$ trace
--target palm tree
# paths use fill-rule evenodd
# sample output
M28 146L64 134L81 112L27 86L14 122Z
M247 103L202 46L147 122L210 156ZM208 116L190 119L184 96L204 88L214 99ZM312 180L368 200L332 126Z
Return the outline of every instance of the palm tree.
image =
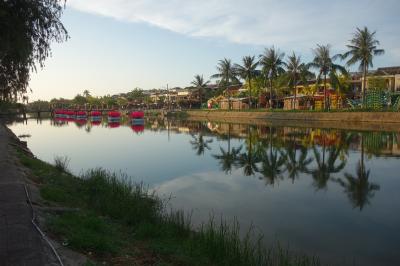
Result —
M264 52L260 57L260 63L263 69L262 71L266 77L267 78L269 79L270 85L270 107L272 110L272 98L273 82L277 77L285 72L285 64L283 60L285 54L279 51L279 49L275 49L275 47L270 47L272 48L266 48Z
M340 149L334 146L330 147L328 150L328 158L326 161L326 146L324 141L322 149L322 159L320 153L314 145L313 149L314 155L317 166L316 168L310 171L314 180L314 186L318 189L325 189L329 180L331 179L331 174L339 172L343 170L346 164L346 161L342 160L337 166L336 162L339 157L340 153Z
M258 154L254 152L253 147L254 143L253 142L253 137L250 126L248 126L248 137L246 145L247 151L248 152L241 153L238 158L237 167L239 168L243 168L243 171L246 176L254 175L258 170L258 168L257 164L259 160Z
M87 97L91 96L90 91L88 90L84 90L83 92L83 96L87 98Z
M262 178L266 178L270 185L274 185L277 179L282 179L283 177L282 175L286 169L282 169L282 168L286 160L286 155L278 149L273 147L273 134L272 127L269 127L269 144L265 145L263 150L261 152L261 167L258 172L262 174ZM266 150L269 146L269 152Z
M319 70L317 78L317 85L319 84L322 75L324 79L324 104L325 110L328 110L327 97L327 75L330 79L331 86L336 88L339 82L338 80L337 71L341 72L341 74L345 75L348 73L344 67L334 63L334 61L338 56L331 58L330 53L331 48L329 44L327 45L317 45L317 48L313 49L314 57L313 61L309 65L309 66Z
M290 145L290 146L287 150L285 155L286 159L285 163L286 169L288 172L288 176L291 180L292 178L292 183L294 183L294 180L299 177L299 173L305 173L309 172L308 165L314 160L311 158L307 158L308 152L307 148L306 148L302 146L300 149L300 154L301 155L297 156L297 150L295 146L296 145Z
M252 106L251 101L251 89L252 91L251 82L253 77L254 77L258 64L259 63L255 61L255 56L246 56L242 58L243 64L244 65L235 64L235 70L238 75L249 83L249 110Z
M218 62L217 69L218 73L215 74L210 77L212 78L216 78L220 79L219 81L219 85L220 87L224 87L228 89L229 85L235 84L239 84L239 80L237 79L237 75L230 59L228 59L224 58ZM229 108L230 110L230 95L228 95Z
M233 148L231 151L230 139L231 141L231 124L228 124L228 128L227 143L228 147L226 152L221 146L220 148L221 154L219 155L213 155L214 158L218 160L221 166L221 169L226 173L231 173L232 168L233 166L237 166L237 163L238 157L242 148L242 146L241 146L237 148Z
M228 148L226 152L221 146L220 148L221 154L219 155L213 155L214 158L218 160L222 170L226 173L231 173L232 167L237 165L238 160L240 152L241 152L242 146L237 147L239 148L231 148L233 149Z
M346 173L344 175L345 180L337 179L337 182L343 187L345 192L348 196L349 199L353 205L354 208L358 207L360 211L362 210L365 205L370 203L370 199L374 197L376 191L380 190L380 186L377 184L369 182L370 170L366 170L364 165L360 160L356 169L357 176L355 178L353 175Z
M294 91L294 109L296 109L297 92L297 88L296 87L298 83L298 82L302 81L303 83L307 83L308 78L312 76L312 73L308 71L308 65L305 64L301 62L301 57L296 55L293 51L292 55L288 56L288 60L285 64L287 68L287 73L289 80L289 87L293 87Z
M359 70L363 72L363 80L362 91L363 103L365 106L365 98L366 82L368 70L369 67L373 67L373 57L384 54L384 49L378 49L377 47L380 43L375 38L376 31L370 32L368 28L364 27L363 29L357 28L355 33L354 33L349 45L347 45L348 51L341 56L342 59L350 58L347 62L347 66L351 66L359 62Z
M191 141L190 142L192 146L192 149L195 150L197 155L204 155L206 148L207 150L211 150L210 146L208 145L214 141L211 139L209 139L205 140L203 134L200 132L198 136L192 135L193 140Z
M207 87L208 83L210 82L209 80L205 81L204 80L203 75L199 76L198 74L194 76L194 80L190 83L193 85L198 89L199 96L200 102L200 108L202 107L203 89Z

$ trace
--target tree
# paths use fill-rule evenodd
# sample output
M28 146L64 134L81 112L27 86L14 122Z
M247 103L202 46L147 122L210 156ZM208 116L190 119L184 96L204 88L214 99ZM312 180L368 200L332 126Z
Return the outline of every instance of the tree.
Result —
M328 150L328 157L326 161L326 145L324 139L322 150L322 159L320 153L314 145L313 149L314 155L317 166L316 168L310 171L314 180L314 186L318 189L325 189L329 180L331 179L331 175L339 172L343 170L346 164L346 160L342 160L339 164L336 164L338 158L340 154L340 149L332 145Z
M228 59L224 58L224 59L219 61L217 67L217 71L219 72L211 76L211 78L216 78L220 79L219 81L219 85L220 87L224 87L228 89L229 85L235 84L239 84L235 70L230 59ZM228 95L229 107L230 110L230 95Z
M260 63L263 69L262 72L264 73L266 80L269 79L270 85L270 107L272 110L272 97L273 83L274 81L277 77L285 72L285 64L283 60L285 54L279 51L279 49L275 49L275 47L270 47L272 48L266 48L264 52L260 57Z
M21 0L17 1L0 1L0 72L0 100L18 100L18 94L22 96L27 90L31 70L36 70L37 65L43 68L45 59L50 55L51 51L50 45L52 41L61 42L68 38L67 32L60 20L63 9L63 1L57 0L36 1L26 0Z
M368 67L373 67L373 57L378 56L384 54L384 50L377 48L380 43L375 37L376 31L370 32L368 28L364 27L363 29L357 28L355 33L354 33L349 45L347 45L348 51L341 56L342 60L350 57L346 65L351 66L359 62L359 70L363 72L363 79L362 92L363 102L364 108L366 103L365 98L366 83L368 71Z
M286 169L288 172L288 176L291 180L292 178L292 183L294 183L294 179L298 177L300 173L304 173L309 172L308 166L313 160L312 158L308 158L307 155L308 151L307 148L303 147L300 148L300 154L301 155L297 156L297 150L295 146L295 144L289 146L285 154L286 159L285 163Z
M247 136L246 147L247 151L244 152L239 155L237 164L238 168L242 168L243 170L244 175L249 176L254 175L256 171L257 172L258 172L258 168L257 163L259 162L259 158L258 154L254 151L253 147L254 145L253 140L253 136L252 131L250 126L247 127L248 131Z
M200 132L198 136L192 135L193 140L189 142L192 146L192 149L195 150L197 155L204 155L206 148L207 150L211 150L210 146L208 145L214 141L211 139L204 139L204 137L202 133Z
M203 89L206 88L210 81L208 80L206 81L205 82L202 74L201 76L198 74L194 76L194 80L190 83L193 85L198 89L199 96L200 102L200 108L202 107Z
M294 91L294 109L296 109L297 91L297 85L300 81L304 83L305 85L307 82L308 78L312 76L312 74L308 69L308 65L305 64L301 62L301 57L296 55L293 51L292 55L288 56L288 59L286 63L287 70L287 74L289 79L289 87L292 87Z
M84 90L83 92L83 96L87 98L91 96L91 95L89 90Z
M371 183L369 180L370 170L366 170L364 166L361 161L357 165L356 172L356 176L346 173L344 175L344 179L337 179L337 182L344 188L344 192L346 193L354 208L358 207L360 212L366 204L370 204L370 200L374 197L376 190L377 192L380 188L379 184Z
M274 147L273 138L273 132L272 127L269 127L269 153L266 146L262 151L261 156L261 167L258 172L262 174L262 177L266 179L270 185L274 185L277 179L282 179L283 177L282 175L285 170L286 169L282 169L287 159L285 155L278 148Z
M324 81L324 104L325 110L328 110L327 93L327 75L330 79L330 83L332 87L338 87L338 80L337 71L344 75L348 75L346 69L342 66L334 63L334 61L338 56L331 58L330 53L331 48L329 44L327 45L317 45L317 48L313 49L314 57L313 61L308 65L318 70L317 82L317 86L319 84L322 76Z
M249 88L248 93L249 91L249 110L252 106L251 101L251 93L252 89L251 85L252 83L252 79L255 75L257 66L258 66L258 62L255 61L255 56L246 56L242 58L243 64L244 65L235 64L235 70L237 74L247 82L248 82Z

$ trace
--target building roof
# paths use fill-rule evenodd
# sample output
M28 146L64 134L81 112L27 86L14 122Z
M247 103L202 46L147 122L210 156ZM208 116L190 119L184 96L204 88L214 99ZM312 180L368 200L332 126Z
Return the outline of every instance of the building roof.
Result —
M377 73L383 75L393 75L400 74L400 66L394 66L392 67L385 67L379 68L377 69Z

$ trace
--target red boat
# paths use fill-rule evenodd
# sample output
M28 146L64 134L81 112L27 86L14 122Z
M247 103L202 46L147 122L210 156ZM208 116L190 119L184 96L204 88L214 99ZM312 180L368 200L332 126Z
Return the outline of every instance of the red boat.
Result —
M134 111L129 114L130 118L135 119L143 119L144 117L144 112L142 111Z
M94 116L102 116L102 113L99 111L93 111L89 114L93 117Z
M121 113L117 111L112 111L108 112L108 117L113 117L114 118L121 117Z
M118 122L109 122L108 125L110 128L118 128L120 125L120 123Z
M144 131L144 125L133 125L131 126L132 130L136 133L139 133Z

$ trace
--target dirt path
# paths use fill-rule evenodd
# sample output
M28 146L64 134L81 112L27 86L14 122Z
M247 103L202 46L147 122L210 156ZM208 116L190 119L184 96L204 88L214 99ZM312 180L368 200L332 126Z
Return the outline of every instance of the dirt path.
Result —
M13 136L5 126L0 123L0 266L6 266L28 265L32 266L41 265L58 265L57 261L49 248L31 222L32 216L32 211L28 203L25 190L26 176L24 169L18 166L14 150L10 144L16 142Z

